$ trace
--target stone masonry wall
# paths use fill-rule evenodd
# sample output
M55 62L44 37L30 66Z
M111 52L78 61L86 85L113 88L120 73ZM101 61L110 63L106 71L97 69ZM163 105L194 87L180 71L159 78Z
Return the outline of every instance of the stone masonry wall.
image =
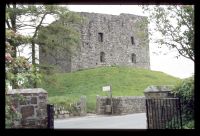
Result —
M124 97L126 96L122 96L118 97L113 97L113 114L115 115L128 114L135 113L139 113L146 112L145 101L145 97L143 96L130 96ZM106 96L97 96L96 101L96 110L97 114L111 114L106 112L106 105L110 104L110 99Z
M17 89L9 90L7 94L9 96L13 97L14 99L14 106L18 112L19 112L23 115L22 116L21 120L15 122L15 128L47 128L47 99L48 95L46 91L41 88L37 88L33 89ZM24 100L20 101L16 98L20 95L17 94L20 94Z
M129 14L112 15L95 13L80 12L80 16L84 17L84 22L80 25L75 25L80 34L80 46L76 50L76 51L72 57L71 55L71 59L66 55L64 51L56 54L60 54L57 58L51 57L40 50L40 64L50 64L59 66L64 72L75 71L81 69L89 68L93 68L101 66L113 66L111 65L126 66L137 67L149 69L150 67L149 46L148 33L148 29L147 25L143 25L147 17L133 15ZM101 51L105 53L105 62L100 62L100 55ZM101 43L98 39L99 36L98 33L103 33L103 40ZM132 54L136 54L136 62L132 62ZM131 37L135 38L134 39L134 44L132 44ZM59 59L59 56L63 58Z

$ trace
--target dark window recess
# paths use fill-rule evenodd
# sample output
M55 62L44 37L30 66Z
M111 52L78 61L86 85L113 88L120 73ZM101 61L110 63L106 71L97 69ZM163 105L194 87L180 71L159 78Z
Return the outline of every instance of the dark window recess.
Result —
M103 42L103 33L98 33L98 40L99 42Z
M131 37L131 42L133 46L135 44L134 37Z
M106 53L102 52L100 54L100 62L105 62L105 54Z
M133 53L131 56L132 63L136 63L136 55Z

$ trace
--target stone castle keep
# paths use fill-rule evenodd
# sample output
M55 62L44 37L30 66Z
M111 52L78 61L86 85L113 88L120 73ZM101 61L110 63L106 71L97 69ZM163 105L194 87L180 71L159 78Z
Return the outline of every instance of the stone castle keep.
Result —
M48 64L55 65L60 67L61 71L66 72L75 71L80 69L93 68L101 66L112 66L116 65L119 66L125 66L138 67L143 68L150 69L149 45L148 34L148 26L143 24L147 18L142 16L138 16L129 14L111 15L106 14L92 13L81 12L80 15L84 17L86 21L79 27L80 37L80 47L76 51L75 55L70 56L70 55L64 53L58 53L57 58L45 54L40 51L39 56L40 60L40 64Z

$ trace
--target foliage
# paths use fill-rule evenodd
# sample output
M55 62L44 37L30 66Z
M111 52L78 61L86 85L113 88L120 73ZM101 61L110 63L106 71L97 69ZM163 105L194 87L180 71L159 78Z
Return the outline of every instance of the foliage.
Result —
M77 24L79 27L82 20L78 14L71 12L70 12L64 16L60 17L59 20L54 21L53 23L45 27L43 27L39 30L38 35L36 41L37 44L40 45L40 48L43 54L51 56L55 59L54 67L57 71L59 68L55 66L58 65L58 64L60 60L65 59L68 57L72 56L75 52L75 51L78 47L79 49L80 35L77 29Z
M44 77L47 79L42 81L41 87L48 91L49 99L56 96L59 97L66 97L66 99L72 99L79 98L83 95L85 95L87 99L87 110L91 112L95 111L96 95L108 96L106 92L102 92L102 86L111 85L112 87L113 96L144 96L144 90L150 85L175 85L176 82L180 81L180 79L167 75L161 72L152 71L143 69L139 69L127 67L112 67L102 67L98 68L79 71L74 72L70 73L59 73L50 75ZM61 99L63 98L58 98Z
M17 32L21 30L25 30L27 29L32 30L32 33L28 40L32 47L32 55L31 53L32 59L32 64L34 65L36 64L35 59L36 61L35 54L36 52L35 47L36 41L37 39L37 43L41 42L45 39L41 38L37 38L39 30L43 27L48 25L50 24L49 20L45 20L48 18L46 17L51 17L55 20L65 20L66 26L68 22L69 23L77 20L77 17L73 14L65 7L57 5L25 5L7 4L6 7L6 20L5 20L7 28L14 31L15 32ZM60 32L59 32L60 35L57 33L52 33L48 34L57 38L54 38L55 42L59 37L61 35L63 36L70 35L76 37L76 34L72 33L75 31L66 32L69 27L65 28L59 24L57 24L52 27L47 27L56 30L64 30ZM66 38L61 42L65 43L66 41L70 41L67 43L71 43L76 42L77 39L74 40L73 38L70 39ZM14 47L21 45L21 43L16 44L12 43ZM17 51L15 47L15 55ZM46 42L47 44L45 45L50 45ZM53 47L57 47L59 46L55 46ZM51 39L50 42L52 41ZM70 45L72 44L67 44Z
M35 72L35 66L32 66L25 57L20 56L18 57L12 57L14 51L13 50L13 46L8 42L8 38L7 37L10 37L10 32L13 37L12 40L17 42L19 41L20 43L21 39L15 38L19 36L20 37L25 40L24 36L17 34L13 31L11 30L7 30L8 32L6 36L6 52L5 56L6 60L6 81L10 83L14 88L24 88L33 87L33 84L36 82L40 82L41 75L37 72ZM15 36L16 35L18 36Z
M171 120L170 118L170 120L166 122L165 127L167 129L181 129L181 122L179 116L174 116L174 118L173 116Z
M13 106L17 104L17 102L21 102L25 101L25 99L22 95L18 94L16 94L15 97L13 97L6 95L6 104L5 109L6 113L5 114L6 118L5 122L6 128L12 128L14 126L15 122L20 121L20 120L22 117L21 118L21 113L17 111L15 106Z
M155 41L157 43L161 46L165 45L172 49L172 48L177 50L179 54L177 57L181 55L182 56L191 60L194 61L194 6L192 5L156 5L154 6L143 6L143 10L149 14L149 22L154 23L155 27L153 28L154 32L158 32L160 36L156 36Z
M5 41L6 46L5 50L6 50L5 56L6 76L6 80L5 78L6 84L6 89L5 93L6 99L5 109L6 113L5 112L6 119L5 117L6 124L6 128L12 128L15 123L17 120L18 122L21 117L21 115L14 106L16 104L12 97L8 96L7 91L8 91L8 87L9 85L13 87L14 88L19 88L32 87L32 83L38 82L40 78L40 76L37 72L36 74L34 73L33 75L33 67L29 63L26 58L22 57L17 57L15 56L13 57L14 52L13 47L15 47L11 44L9 39L10 38L14 41L18 43L22 40L27 38L21 35L17 34L12 30L6 30L6 43ZM17 101L21 101L22 100L22 96L18 95L20 96L16 96L15 98ZM11 43L15 43L13 42L11 42Z
M11 29L6 29L6 37L7 41L12 45L10 46L17 46L31 42L30 41L29 42L30 38L29 36L22 36L22 35L15 32Z
M194 125L195 124L191 125L192 121L194 124L194 77L189 77L191 78L188 78L184 80L176 86L174 90L173 89L173 94L174 92L175 96L180 98L181 99L182 111L183 126L187 127L194 126Z
M18 112L17 112L15 108L12 104L10 98L6 97L6 101L5 112L6 110L5 116L6 120L5 118L5 127L7 128L11 128L13 126L13 122L16 120L18 120L21 116L22 115Z
M195 128L194 125L194 120L190 120L192 121L188 121L188 122L184 124L183 128L186 129L194 129Z
M48 99L48 103L54 104L55 107L58 107L59 110L59 106L62 110L63 109L67 111L71 114L76 114L77 112L76 103L78 102L78 98L73 97L57 96L53 96L55 97L51 97Z

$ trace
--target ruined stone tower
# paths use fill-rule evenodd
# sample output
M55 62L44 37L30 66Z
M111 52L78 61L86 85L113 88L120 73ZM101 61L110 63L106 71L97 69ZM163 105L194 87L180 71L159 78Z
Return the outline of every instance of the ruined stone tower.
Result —
M93 68L101 66L115 66L113 65L122 66L127 66L144 68L149 69L150 67L149 45L148 34L148 28L145 22L147 18L142 16L138 16L130 14L110 15L106 14L92 13L81 12L80 15L84 17L85 19L84 23L78 27L81 36L80 39L80 47L76 51L75 55L70 56L66 54L66 55L59 55L56 57L64 57L55 63L55 58L51 56L45 55L40 51L40 64L42 63L54 65L58 66L64 72L76 71L80 69Z

